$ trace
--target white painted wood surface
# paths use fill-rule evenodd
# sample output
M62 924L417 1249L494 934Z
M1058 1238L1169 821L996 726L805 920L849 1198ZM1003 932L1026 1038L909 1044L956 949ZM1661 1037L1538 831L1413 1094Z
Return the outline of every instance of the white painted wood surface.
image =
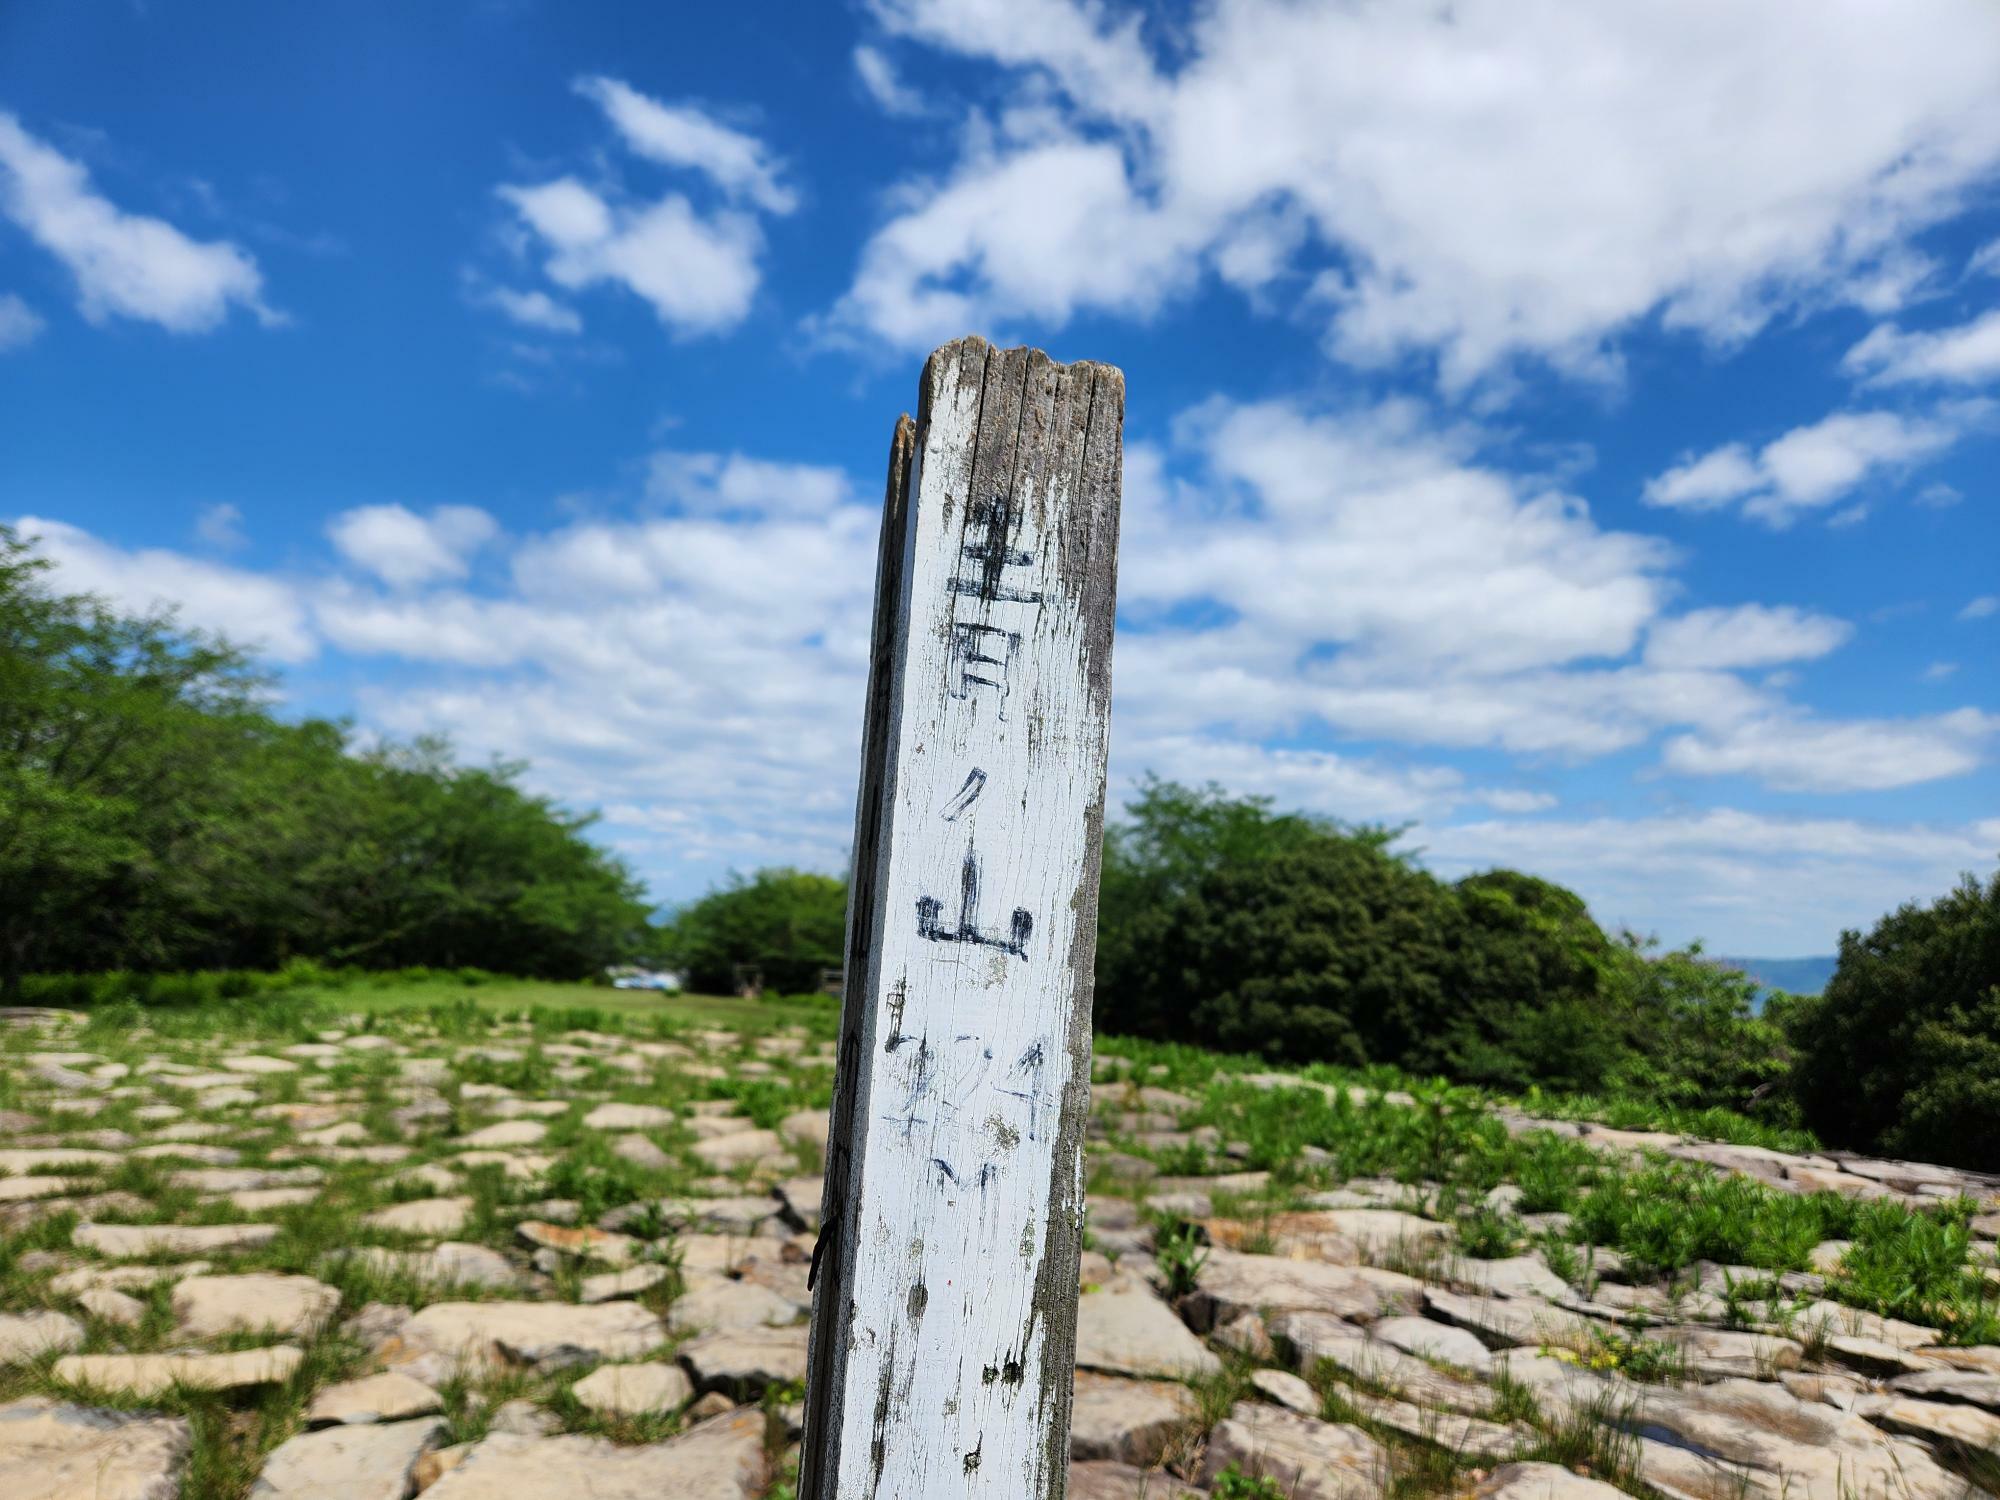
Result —
M1082 1192L1082 1135L1088 1111L1091 982L1105 776L1124 379L1108 365L1058 365L1036 350L999 351L972 337L937 350L924 371L918 422L899 424L888 486L849 921L846 993L815 1296L800 1493L805 1500L1059 1499L1066 1491Z

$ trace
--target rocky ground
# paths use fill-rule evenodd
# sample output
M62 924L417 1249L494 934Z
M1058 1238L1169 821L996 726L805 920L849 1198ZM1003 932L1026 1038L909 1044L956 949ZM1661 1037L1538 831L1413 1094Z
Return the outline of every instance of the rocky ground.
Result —
M290 1007L246 1017L14 1014L0 1041L0 1490L6 1500L568 1497L721 1500L790 1495L831 1062L830 1015L762 1035L597 1017L498 1020L467 1007L363 1019ZM1935 1168L1699 1142L1512 1116L1450 1091L1413 1095L1258 1071L1190 1050L1111 1047L1098 1063L1070 1489L1077 1500L1462 1495L1558 1500L1604 1495L1822 1500L2000 1494L2000 1183Z

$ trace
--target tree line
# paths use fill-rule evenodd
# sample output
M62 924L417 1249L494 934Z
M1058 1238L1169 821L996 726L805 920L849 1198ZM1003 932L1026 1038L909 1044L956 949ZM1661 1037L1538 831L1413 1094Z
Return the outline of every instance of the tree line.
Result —
M1644 1101L1684 1113L1723 1108L1777 1127L1808 1127L1825 1143L2000 1170L2000 875L1889 915L1869 934L1844 934L1838 971L1823 996L1771 996L1758 1008L1759 985L1694 948L1662 952L1636 937L1602 931L1575 892L1504 868L1443 882L1399 846L1398 830L1275 811L1266 800L1149 780L1105 835L1094 1018L1100 1032L1198 1044L1295 1063L1382 1064L1516 1094L1531 1089ZM844 882L775 868L732 882L685 908L664 932L663 949L699 989L727 988L736 963L759 967L772 985L806 988L841 959Z
M270 681L238 649L160 615L133 614L49 587L46 565L15 532L0 527L0 982L12 994L31 971L270 969L297 958L372 968L475 966L524 975L579 978L645 947L650 932L641 887L628 870L585 836L589 822L521 789L517 765L458 766L442 740L358 747L348 726L319 718L290 723L273 712Z
M743 965L776 992L806 992L843 963L844 880L778 868L734 879L657 924L631 871L588 838L590 822L522 789L519 765L460 766L441 740L359 745L346 724L274 713L270 680L226 641L49 588L45 562L0 526L0 986L15 995L25 974L275 969L297 962L368 969L467 968L546 978L583 978L633 958L679 967L694 990L729 993ZM1515 1092L1533 1088L1640 1098L1683 1109L1722 1108L1815 1130L1825 1142L2000 1168L2000 876L1889 915L1871 933L1843 935L1838 972L1822 997L1777 997L1757 1012L1755 983L1692 949L1666 953L1598 927L1576 893L1524 873L1497 869L1447 883L1425 870L1393 830L1277 811L1267 801L1155 780L1144 783L1105 837L1095 1001L1098 1028L1304 1063L1383 1064Z

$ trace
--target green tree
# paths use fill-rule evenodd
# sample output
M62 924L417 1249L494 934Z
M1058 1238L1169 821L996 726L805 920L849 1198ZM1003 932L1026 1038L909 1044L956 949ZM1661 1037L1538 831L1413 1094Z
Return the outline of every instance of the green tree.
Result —
M122 617L93 600L44 589L45 565L11 529L0 528L0 837L0 984L14 994L25 971L67 958L112 952L165 957L172 949L191 876L183 855L207 836L204 817L222 760L250 720L257 681L238 652L158 617Z
M1412 1062L1426 1070L1499 1087L1520 1088L1530 1083L1577 1091L1600 1090L1626 1055L1627 1034L1621 1018L1603 1002L1608 978L1616 962L1616 946L1591 918L1581 897L1559 885L1511 870L1496 870L1465 877L1452 888L1460 919L1447 963L1447 988L1455 1000L1422 1041Z
M442 740L352 753L346 727L317 720L289 724L269 712L265 681L235 649L159 616L126 616L93 599L49 590L45 566L16 535L0 528L0 973L11 990L30 969L269 967L297 956L366 966L469 965L553 977L580 977L649 945L645 908L630 872L585 837L589 822L521 790L517 766L457 767Z
M1795 1002L1788 1022L1796 1052L1792 1085L1807 1124L1830 1144L1988 1170L2000 1168L2000 873L1983 885L1969 874L1955 890L1929 905L1910 903L1882 919L1866 937L1854 930L1842 934L1837 971L1820 998Z
M786 868L761 869L749 878L737 877L678 912L663 938L666 957L684 971L691 989L727 994L734 989L737 964L760 970L764 985L779 992L802 993L818 989L822 970L842 966L847 890L843 879Z

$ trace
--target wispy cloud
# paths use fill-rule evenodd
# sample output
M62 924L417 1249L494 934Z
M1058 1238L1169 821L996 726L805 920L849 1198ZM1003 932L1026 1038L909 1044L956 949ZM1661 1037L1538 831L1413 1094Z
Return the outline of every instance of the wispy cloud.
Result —
M197 241L161 219L125 212L96 190L85 167L27 132L13 115L0 111L0 211L66 267L76 283L80 313L94 324L118 317L150 322L176 333L205 333L222 324L232 307L242 307L268 326L284 321L263 300L263 279L254 257L229 240Z

